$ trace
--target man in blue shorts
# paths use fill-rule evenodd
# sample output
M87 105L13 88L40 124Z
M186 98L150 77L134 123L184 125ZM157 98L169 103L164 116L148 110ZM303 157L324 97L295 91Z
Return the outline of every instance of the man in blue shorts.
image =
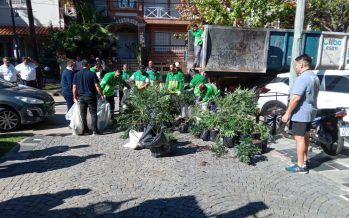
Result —
M290 133L293 134L296 141L297 160L291 166L286 168L287 171L297 173L307 173L308 171L306 166L308 155L309 139L309 134L311 123L315 118L317 110L317 99L320 86L320 82L317 76L310 70L311 63L311 59L308 55L304 54L295 59L295 66L298 76L292 88L290 101L286 113L282 116L282 121L286 123L286 122L290 121Z

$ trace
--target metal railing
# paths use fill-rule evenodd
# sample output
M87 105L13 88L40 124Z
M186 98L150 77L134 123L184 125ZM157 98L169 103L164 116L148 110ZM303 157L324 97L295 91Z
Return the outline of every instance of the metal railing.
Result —
M176 10L171 8L167 8L162 6L145 6L144 9L144 17L147 18L165 18L176 19L180 17L180 13Z
M112 6L115 8L137 9L138 3L138 1L136 0L113 0L112 2Z
M184 54L184 53L186 50L186 45L154 45L149 48L148 47L148 52L151 53L158 53L162 55L164 55L163 53L177 54L180 55Z
M26 0L12 0L12 4L14 5L19 4L26 4ZM9 5L10 4L10 0L0 0L0 5Z

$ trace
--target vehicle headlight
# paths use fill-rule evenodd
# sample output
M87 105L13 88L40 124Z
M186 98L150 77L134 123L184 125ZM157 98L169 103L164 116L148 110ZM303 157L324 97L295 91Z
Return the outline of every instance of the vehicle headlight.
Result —
M19 96L15 96L15 98L23 102L30 104L44 104L44 101L39 99L28 97Z

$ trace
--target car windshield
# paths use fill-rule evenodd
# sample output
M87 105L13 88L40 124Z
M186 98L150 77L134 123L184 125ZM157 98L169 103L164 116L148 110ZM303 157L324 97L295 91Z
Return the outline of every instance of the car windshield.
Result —
M289 85L289 78L281 77L277 77L273 79L270 83L280 83L281 82L286 84Z
M16 85L9 82L5 80L1 79L0 80L0 89L5 88L13 87L16 86Z

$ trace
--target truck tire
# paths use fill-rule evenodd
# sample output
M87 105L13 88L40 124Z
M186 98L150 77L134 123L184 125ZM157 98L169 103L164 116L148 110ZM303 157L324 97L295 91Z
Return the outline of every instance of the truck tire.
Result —
M278 101L269 101L271 102L267 102L263 107L261 111L261 114L264 118L264 122L271 128L273 128L273 123L275 112L276 114L276 133L279 133L286 134L285 129L285 125L282 121L282 117L283 115L286 111L286 105Z
M8 132L16 130L20 125L21 122L19 114L13 109L8 107L1 107L0 110L0 132Z

